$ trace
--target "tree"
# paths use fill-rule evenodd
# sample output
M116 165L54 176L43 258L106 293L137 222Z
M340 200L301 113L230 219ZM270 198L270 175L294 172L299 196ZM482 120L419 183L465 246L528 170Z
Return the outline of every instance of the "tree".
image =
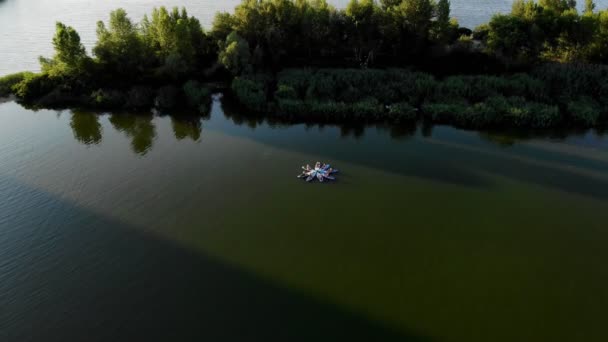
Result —
M124 9L118 9L110 13L109 28L100 20L97 25L97 31L98 41L93 51L99 62L107 71L111 72L115 75L121 75L125 77L138 76L149 62L144 43L142 38L137 29L136 25L132 23Z
M85 64L88 59L85 49L80 40L79 35L75 29L60 22L56 22L56 32L52 40L55 52L53 59L40 58L43 71L53 76L64 75L73 75L81 73L85 69Z
M540 12L540 6L536 4L534 0L515 0L512 5L511 15L530 20L534 20Z
M383 10L388 10L395 7L399 5L403 0L380 0L380 4Z
M219 55L219 62L223 65L234 75L238 75L250 72L251 68L250 60L251 56L249 46L249 44L234 30L226 39L221 48L221 51Z
M575 9L576 7L576 1L574 0L539 0L539 4L542 8L550 10L555 12L559 14L564 12L570 9Z
M351 0L346 7L345 13L348 25L347 28L347 34L349 38L349 45L354 53L355 60L361 67L367 67L373 60L378 49L382 44L382 36L380 30L381 12L374 0Z
M436 19L434 23L434 38L438 41L444 43L449 39L451 34L450 9L450 0L439 0L436 7L435 15Z
M235 19L230 13L226 12L218 12L215 16L213 21L212 28L209 34L217 41L224 41L231 32L235 30Z
M593 0L585 0L585 6L584 13L587 14L592 14L596 7L596 5Z

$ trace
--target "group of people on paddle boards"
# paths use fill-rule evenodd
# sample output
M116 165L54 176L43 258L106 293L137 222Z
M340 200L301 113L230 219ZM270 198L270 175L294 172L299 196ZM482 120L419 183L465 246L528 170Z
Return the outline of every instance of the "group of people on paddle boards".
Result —
M313 169L308 163L306 166L302 166L303 172L297 178L305 178L307 182L309 182L316 179L322 182L326 179L331 180L335 180L332 174L339 171L334 169L329 164L325 164L317 161Z

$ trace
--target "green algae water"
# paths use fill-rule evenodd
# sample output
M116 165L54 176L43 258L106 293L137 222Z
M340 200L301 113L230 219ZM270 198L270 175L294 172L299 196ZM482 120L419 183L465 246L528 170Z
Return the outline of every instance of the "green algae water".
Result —
M28 110L13 102L0 103L0 341L345 341L607 341L605 309L608 303L608 137L597 131L519 135L501 135L436 126L401 127L289 125L244 117L217 94L210 116L198 117L76 111ZM297 179L302 163L329 162L342 171L335 183L309 184Z

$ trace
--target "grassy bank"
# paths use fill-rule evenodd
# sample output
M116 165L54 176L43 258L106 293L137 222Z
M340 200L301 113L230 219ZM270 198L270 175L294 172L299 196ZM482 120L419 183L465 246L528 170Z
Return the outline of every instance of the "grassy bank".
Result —
M429 74L401 69L315 69L288 69L277 74L276 78L258 75L237 77L232 84L232 89L237 98L251 111L264 111L286 119L300 121L360 122L385 121L398 123L424 119L434 122L473 128L500 127L519 127L542 128L565 126L592 127L600 124L608 118L608 67L588 65L563 65L551 64L537 67L529 74L516 74L500 76L478 75L451 76L439 79Z

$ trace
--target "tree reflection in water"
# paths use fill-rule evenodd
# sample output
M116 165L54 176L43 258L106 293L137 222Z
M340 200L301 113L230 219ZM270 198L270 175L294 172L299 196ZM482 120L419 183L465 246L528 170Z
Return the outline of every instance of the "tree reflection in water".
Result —
M99 144L102 140L102 127L99 121L98 115L94 113L74 110L71 115L70 125L72 129L75 138L81 143L87 145L94 145Z
M154 117L153 114L130 114L120 113L118 114L112 114L109 120L115 129L122 132L131 139L131 146L133 151L138 154L143 156L150 151L156 138L156 128L152 121Z
M201 116L189 116L181 117L172 116L171 119L173 131L176 139L180 141L189 137L192 141L199 142L200 140L202 129Z

